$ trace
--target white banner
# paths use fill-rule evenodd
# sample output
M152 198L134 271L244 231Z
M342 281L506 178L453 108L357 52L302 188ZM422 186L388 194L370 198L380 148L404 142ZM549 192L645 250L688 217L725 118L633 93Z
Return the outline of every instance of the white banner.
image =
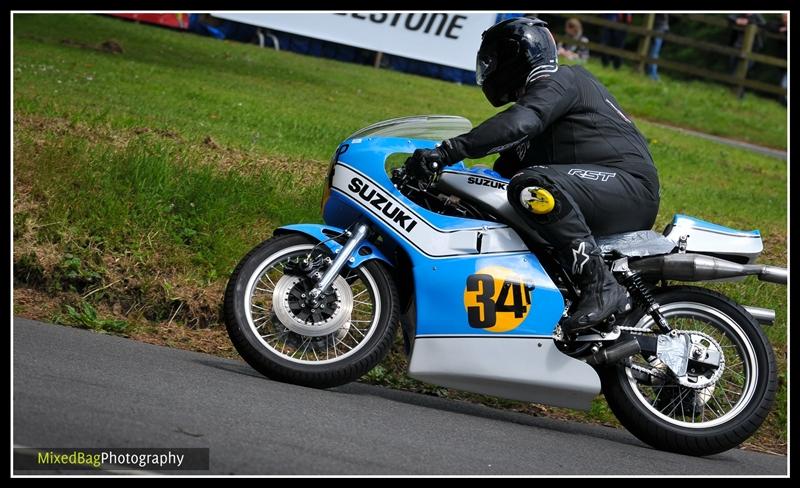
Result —
M411 13L211 13L215 17L333 42L468 70L475 71L476 55L480 45L482 32L495 23L496 13L461 13L457 12Z

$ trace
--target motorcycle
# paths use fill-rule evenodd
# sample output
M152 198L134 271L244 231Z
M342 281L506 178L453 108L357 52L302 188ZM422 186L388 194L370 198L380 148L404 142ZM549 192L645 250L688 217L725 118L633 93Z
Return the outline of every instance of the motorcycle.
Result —
M225 326L236 349L250 365L270 379L323 389L354 381L375 367L389 351L399 325L409 360L408 375L424 382L503 398L586 410L601 391L618 420L640 440L659 449L702 456L736 447L754 433L767 416L776 395L777 379L775 355L760 325L774 322L775 311L741 304L707 288L671 283L744 279L748 274L773 283L786 284L788 269L754 263L763 248L760 232L736 230L678 214L663 232L639 231L597 238L606 263L631 295L631 309L573 337L564 337L558 323L567 316L579 292L554 257L555 251L516 216L506 197L507 180L487 167L455 164L427 181L419 181L406 172L403 162L416 148L434 148L437 142L471 130L470 121L455 116L416 116L383 121L357 131L340 144L331 159L322 204L324 224L300 224L281 227L240 261L229 280L224 299Z

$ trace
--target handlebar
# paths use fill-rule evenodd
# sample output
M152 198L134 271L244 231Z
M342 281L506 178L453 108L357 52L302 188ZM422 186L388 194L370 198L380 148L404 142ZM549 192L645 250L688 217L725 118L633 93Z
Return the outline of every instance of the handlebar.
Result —
M409 186L416 187L415 189L425 191L428 189L433 187L438 180L439 173L435 173L425 180L423 180L417 177L410 172L407 167L411 158L408 157L402 167L399 167L392 170L391 175L391 180L398 189L402 189Z

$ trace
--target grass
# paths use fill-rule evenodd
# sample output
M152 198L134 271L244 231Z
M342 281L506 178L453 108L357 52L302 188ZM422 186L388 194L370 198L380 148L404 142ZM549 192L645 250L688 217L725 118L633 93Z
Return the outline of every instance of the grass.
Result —
M219 319L222 293L227 277L238 259L279 225L320 220L319 203L326 163L339 141L355 130L377 120L420 113L462 114L476 123L493 113L478 89L410 75L264 49L88 15L14 15L14 244L15 312L123 334L143 340L234 356ZM787 162L681 134L637 119L658 165L662 183L662 203L656 227L663 228L674 213L685 213L733 227L761 229L766 244L760 261L785 267L787 259ZM786 147L785 109L773 101L750 96L741 101L714 86L666 81L662 87L624 71L605 71L590 64L630 113L773 146ZM776 325L766 328L779 356L782 374L781 400L752 443L773 450L786 449L786 288L751 280L714 286L742 303L776 309ZM582 413L462 393L416 382L404 376L405 362L398 343L390 356L363 381L528 412L616 425L601 398L589 413ZM102 44L112 39L123 52L104 52Z
M603 67L599 61L590 58L587 68L608 87L624 108L636 116L670 125L685 127L715 135L780 149L786 149L788 118L787 109L772 98L766 98L747 92L741 100L733 98L731 88L725 85L671 78L669 74L661 74L659 83L635 72L633 66L625 65L619 70Z
M222 143L271 153L325 160L344 134L386 117L430 113L456 113L478 123L495 112L475 86L463 86L386 70L376 73L374 68L225 42L212 42L187 33L177 33L98 16L15 15L15 110L57 116L90 123L111 123L114 128L141 126L177 130L188 136L211 134ZM626 71L607 70L593 63L589 67L610 88L625 109L636 115L763 144L786 148L786 109L774 101L750 95L739 101L722 85L676 82L667 77L659 84ZM93 48L110 39L117 41L124 51L120 55Z

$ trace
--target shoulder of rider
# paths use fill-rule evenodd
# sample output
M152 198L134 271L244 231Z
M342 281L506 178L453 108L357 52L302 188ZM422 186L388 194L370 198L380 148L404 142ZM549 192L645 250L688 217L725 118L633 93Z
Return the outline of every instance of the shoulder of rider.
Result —
M546 90L549 91L554 90L566 93L575 84L575 73L572 66L566 65L561 65L554 71L546 70L532 77L525 87L524 91L516 103L519 104L524 102L529 96Z
M576 100L575 75L571 66L562 65L554 71L543 70L533 77L515 103L486 120L465 134L443 141L439 149L446 165L452 164L466 157L480 157L497 152L512 146L522 137L533 137L539 133L553 121L565 113Z

